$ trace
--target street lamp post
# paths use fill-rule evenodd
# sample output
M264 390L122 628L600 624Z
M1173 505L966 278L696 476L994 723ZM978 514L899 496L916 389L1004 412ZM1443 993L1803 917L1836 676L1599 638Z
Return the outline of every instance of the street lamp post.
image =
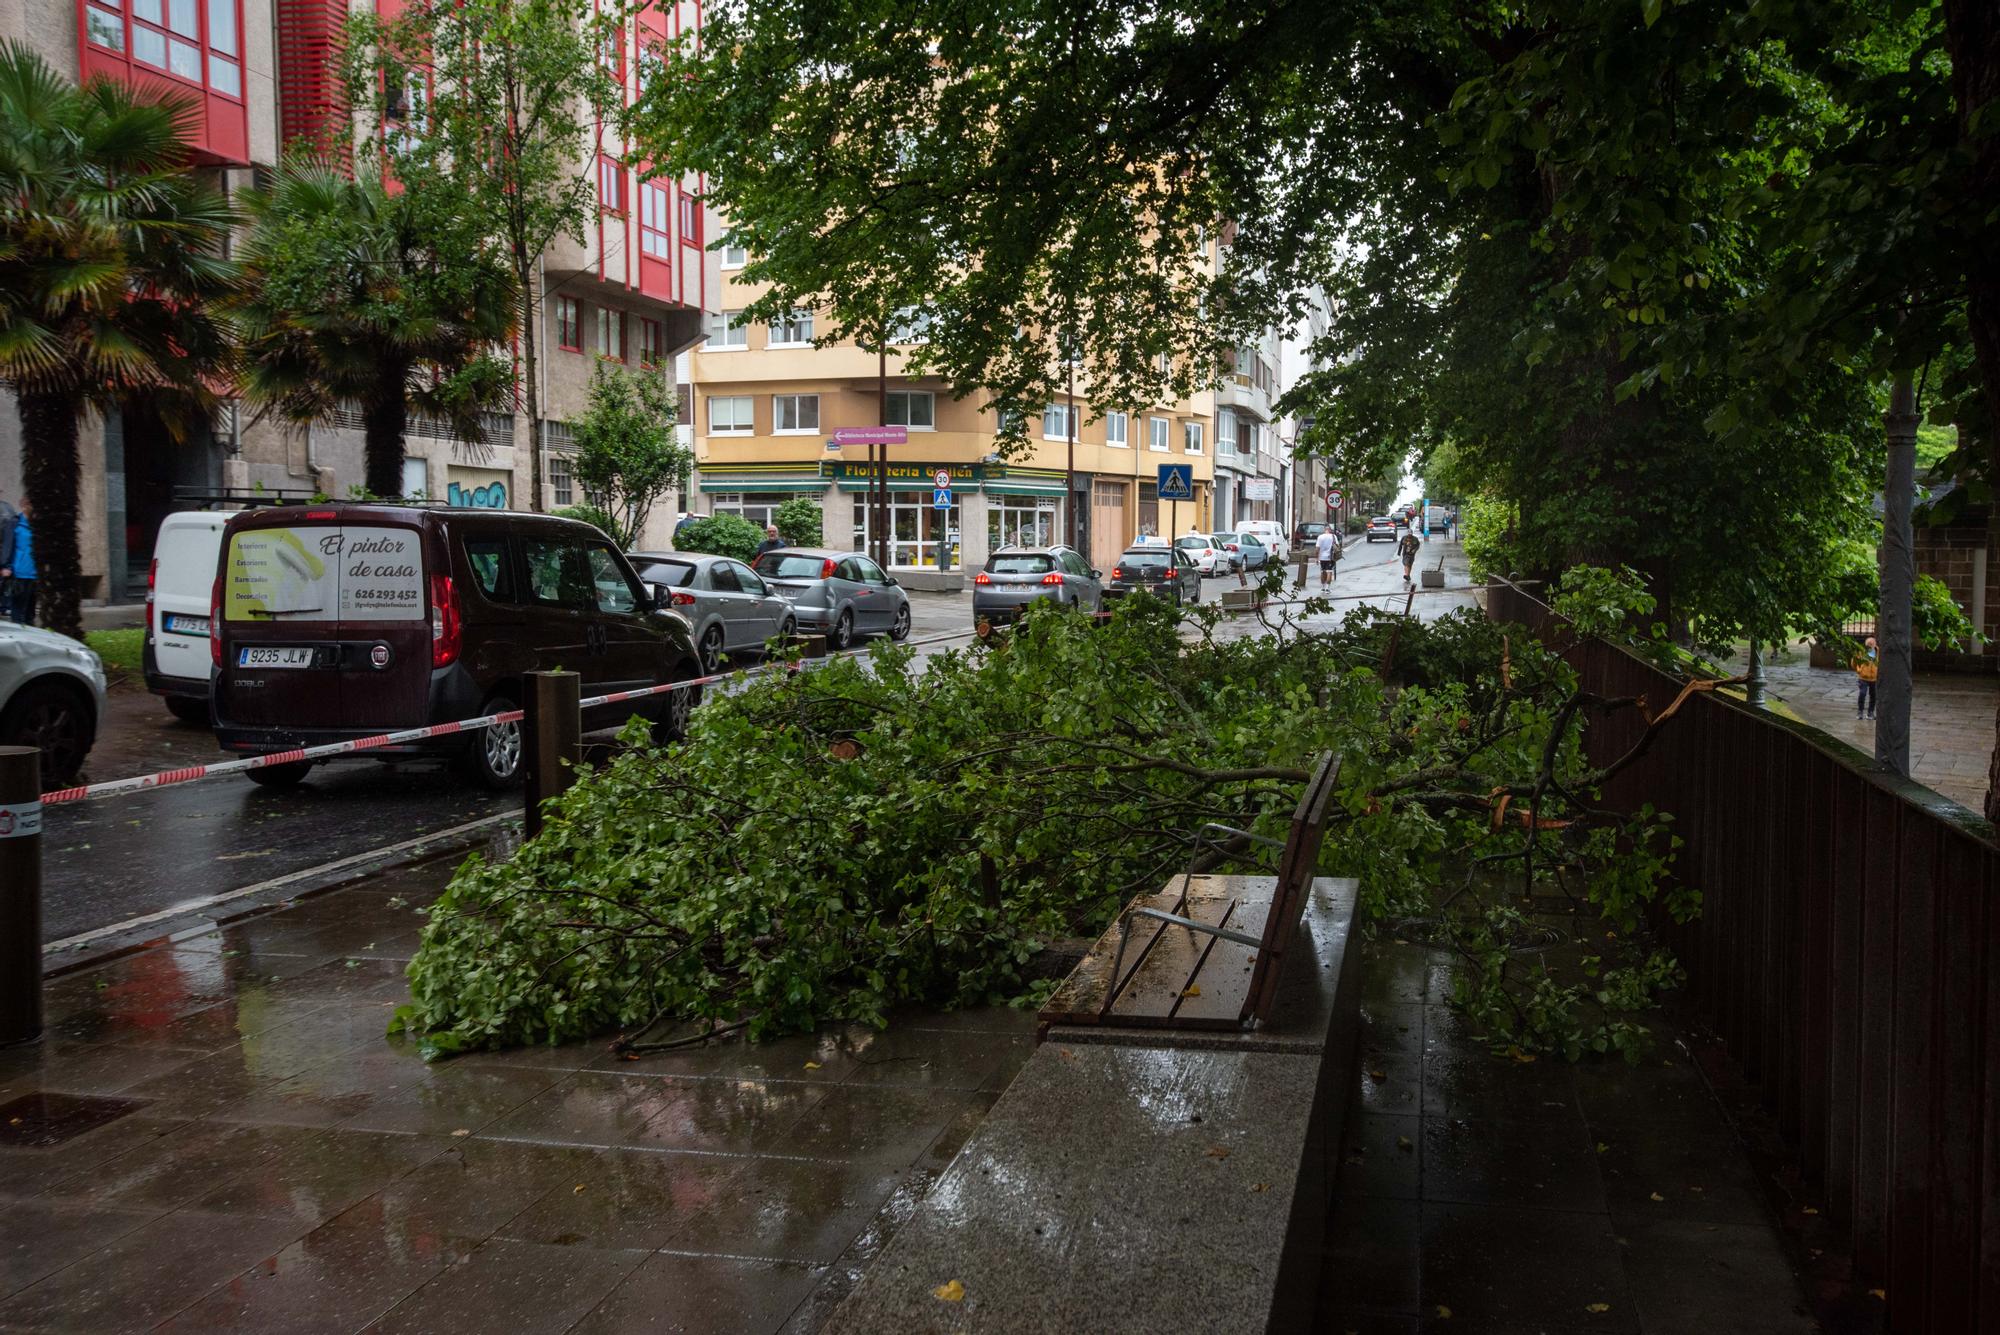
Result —
M1076 362L1074 344L1064 350L1068 363L1068 385L1065 430L1067 441L1066 485L1069 514L1069 545L1074 548L1080 547L1080 517L1076 500L1075 455L1076 434L1075 379Z

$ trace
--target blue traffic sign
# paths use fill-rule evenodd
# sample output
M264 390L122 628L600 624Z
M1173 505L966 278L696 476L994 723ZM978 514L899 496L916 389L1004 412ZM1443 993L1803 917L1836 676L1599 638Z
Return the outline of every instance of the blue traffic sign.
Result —
M1159 500L1178 501L1192 501L1194 497L1192 482L1192 466L1185 464L1163 464L1158 466L1157 495Z
M953 504L953 492L947 488L935 488L934 492L933 505L935 509L948 510Z

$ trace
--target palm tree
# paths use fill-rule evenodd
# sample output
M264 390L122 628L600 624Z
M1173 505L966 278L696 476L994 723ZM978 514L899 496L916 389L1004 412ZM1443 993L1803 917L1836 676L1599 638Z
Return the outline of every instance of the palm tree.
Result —
M365 490L379 497L401 496L405 430L413 410L446 420L460 440L481 441L480 413L512 405L512 365L491 352L515 332L515 283L465 198L447 183L392 190L378 180L352 180L325 159L302 157L285 162L271 188L244 196L254 226L240 252L246 279L235 316L243 344L245 397L266 412L299 423L324 418L342 401L359 404L365 433Z
M231 342L216 309L234 290L236 270L224 251L233 213L225 197L192 170L188 150L196 109L184 98L151 96L105 78L74 85L23 46L0 42L0 377L17 396L26 491L34 506L44 619L51 628L80 639L77 428L85 411L109 412L142 397L177 435L213 418L231 362Z

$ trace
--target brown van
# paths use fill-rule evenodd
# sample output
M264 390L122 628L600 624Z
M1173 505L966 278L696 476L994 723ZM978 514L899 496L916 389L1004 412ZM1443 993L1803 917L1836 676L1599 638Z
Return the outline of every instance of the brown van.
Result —
M338 504L321 507L266 507L235 514L225 529L211 606L212 718L223 749L260 755L517 709L525 672L562 668L580 673L584 697L697 677L700 665L687 620L661 605L610 540L589 524L535 514L383 504ZM477 782L500 789L520 781L521 730L511 724L361 753L370 758L447 755ZM585 728L609 728L640 712L666 737L682 736L699 687L587 712ZM273 787L296 784L313 761L250 770L252 780Z

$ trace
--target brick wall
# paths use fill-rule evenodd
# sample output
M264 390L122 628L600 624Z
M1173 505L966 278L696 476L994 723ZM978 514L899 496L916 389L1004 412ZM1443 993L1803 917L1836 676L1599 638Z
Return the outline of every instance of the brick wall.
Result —
M1974 516L1971 523L1932 527L1918 525L1914 533L1916 572L1941 579L1969 618L1973 614L1974 556L1980 549L1988 552L1985 625L1981 628L1988 639L1977 656L1963 653L1918 653L1919 662L1926 666L1976 667L1991 670L2000 666L2000 510L1982 517Z

